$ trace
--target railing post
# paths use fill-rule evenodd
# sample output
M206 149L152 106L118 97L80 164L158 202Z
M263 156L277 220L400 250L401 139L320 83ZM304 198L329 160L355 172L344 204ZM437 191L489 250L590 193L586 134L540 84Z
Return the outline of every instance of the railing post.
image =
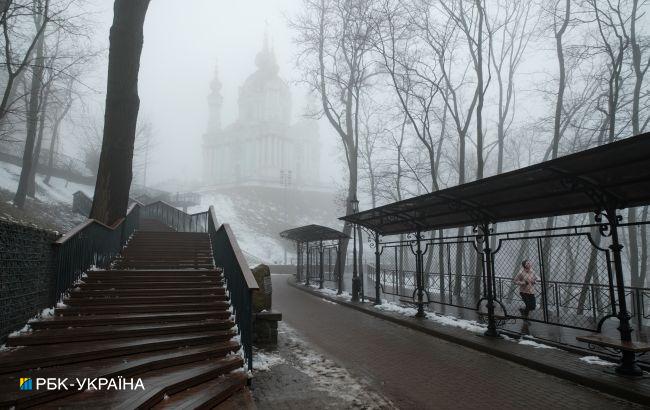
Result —
M379 234L377 230L375 233L375 300L374 305L379 305L381 304L380 273L381 272L380 267L380 249Z
M630 324L631 317L627 308L627 304L624 285L624 279L621 252L623 248L619 241L618 230L619 223L622 217L616 213L616 208L608 208L605 213L609 223L611 238L611 243L610 248L613 255L619 305L619 311L618 313L620 338L622 342L631 342L633 329ZM616 368L616 372L623 375L637 376L641 376L643 372L636 362L636 353L632 351L627 351L623 350L622 355L621 364Z
M323 289L324 287L324 253L322 239L319 244L319 278L320 280L319 289Z
M547 293L546 270L546 266L544 262L543 247L542 243L541 238L536 238L537 245L539 266L541 283L542 287L542 305L543 318L545 322L548 322L548 300ZM550 250L551 246L549 240L549 253L551 252ZM559 321L559 314L558 319Z
M423 276L423 261L422 259L423 255L421 247L421 232L418 230L416 234L416 274L417 296L417 309L416 317L420 317L423 318L427 316L424 311Z

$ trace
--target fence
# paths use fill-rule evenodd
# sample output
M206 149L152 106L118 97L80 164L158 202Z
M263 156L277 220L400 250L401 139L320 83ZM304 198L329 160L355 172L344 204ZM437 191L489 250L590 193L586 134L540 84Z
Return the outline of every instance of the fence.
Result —
M603 321L617 315L616 290L611 252L606 238L600 236L593 225L562 228L496 233L491 235L492 247L490 261L493 273L492 290L496 304L496 316L504 318L524 318L519 308L524 306L513 278L520 272L522 260L530 260L538 280L534 288L538 308L525 317L529 320L564 327L600 332ZM363 264L366 296L374 297L375 280L379 277L380 297L387 297L398 302L418 304L418 290L422 289L424 306L430 303L453 306L486 314L487 278L482 266L487 263L476 235L462 235L454 237L421 239L421 257L422 269L421 286L418 286L418 256L416 236L409 236L402 240L379 243L375 249L379 254L379 270L375 263ZM626 301L633 319L639 328L650 325L650 288L625 286ZM323 270L328 273L328 257L324 257ZM336 288L336 284L324 280L325 287ZM320 269L310 264L310 271Z

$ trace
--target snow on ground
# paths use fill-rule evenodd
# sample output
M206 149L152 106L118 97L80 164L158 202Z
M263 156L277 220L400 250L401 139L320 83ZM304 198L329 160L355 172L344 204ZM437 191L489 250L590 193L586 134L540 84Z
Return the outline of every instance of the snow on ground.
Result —
M580 360L587 363L587 364L603 366L613 366L616 364L602 359L597 356L584 356L586 357L582 357L578 360Z
M36 178L36 199L43 202L50 203L72 203L73 194L78 191L82 191L91 198L95 190L93 186L70 182L60 178L55 177L51 177L49 185L44 183L45 176L37 173ZM0 162L0 187L12 192L16 192L20 175L20 167L16 165L3 162Z
M312 381L310 387L322 392L326 395L335 396L336 400L347 404L344 408L384 409L395 408L392 403L372 389L366 381L352 376L347 370L319 352L304 339L299 333L284 322L279 322L279 339L288 342L289 348L284 354L291 355L285 359L302 372L308 375Z
M534 348L549 349L554 349L558 350L555 347L540 343L534 341L529 339L523 339L523 338L519 340L519 344L522 345L530 346Z
M269 371L272 367L285 362L285 360L276 352L271 352L255 349L254 348L253 355L253 367L254 371Z
M219 223L228 223L231 227L241 249L253 256L266 263L270 263L283 260L284 256L280 238L274 238L264 235L252 228L252 226L239 216L242 211L241 207L246 205L239 202L231 195L215 193L201 195L201 205L195 206L188 209L188 213L204 212L210 205L214 206L216 216ZM247 209L243 211L255 212L255 210Z

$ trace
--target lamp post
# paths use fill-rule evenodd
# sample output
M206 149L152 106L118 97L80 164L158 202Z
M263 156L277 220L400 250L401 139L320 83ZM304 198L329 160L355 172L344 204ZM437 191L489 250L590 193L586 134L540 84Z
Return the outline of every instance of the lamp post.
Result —
M288 204L288 189L290 185L291 187L292 181L292 170L280 170L280 175L282 184L284 188L284 195L283 195L285 215L285 226L288 227L289 223L288 208L287 210ZM284 250L284 264L287 265L287 249L285 243Z
M357 258L356 235L356 224L352 224L353 234L353 266L352 289L352 301L357 302L359 301L360 279L358 275ZM358 207L359 203L355 195L350 201L352 213L354 214L358 213Z

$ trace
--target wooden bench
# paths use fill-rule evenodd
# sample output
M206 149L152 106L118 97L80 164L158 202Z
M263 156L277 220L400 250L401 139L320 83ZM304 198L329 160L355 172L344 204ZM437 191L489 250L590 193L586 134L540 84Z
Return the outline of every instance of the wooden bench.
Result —
M587 336L577 336L576 340L587 343L590 349L594 346L598 346L616 351L621 353L621 362L615 369L617 374L634 377L642 377L644 373L642 369L637 365L636 359L637 355L643 355L650 350L650 343L641 342L625 341L601 335L589 335Z
M627 341L622 341L618 339L600 335L590 335L586 336L578 336L575 338L579 341L592 345L604 347L620 351L627 351L636 354L642 354L650 351L650 343Z

